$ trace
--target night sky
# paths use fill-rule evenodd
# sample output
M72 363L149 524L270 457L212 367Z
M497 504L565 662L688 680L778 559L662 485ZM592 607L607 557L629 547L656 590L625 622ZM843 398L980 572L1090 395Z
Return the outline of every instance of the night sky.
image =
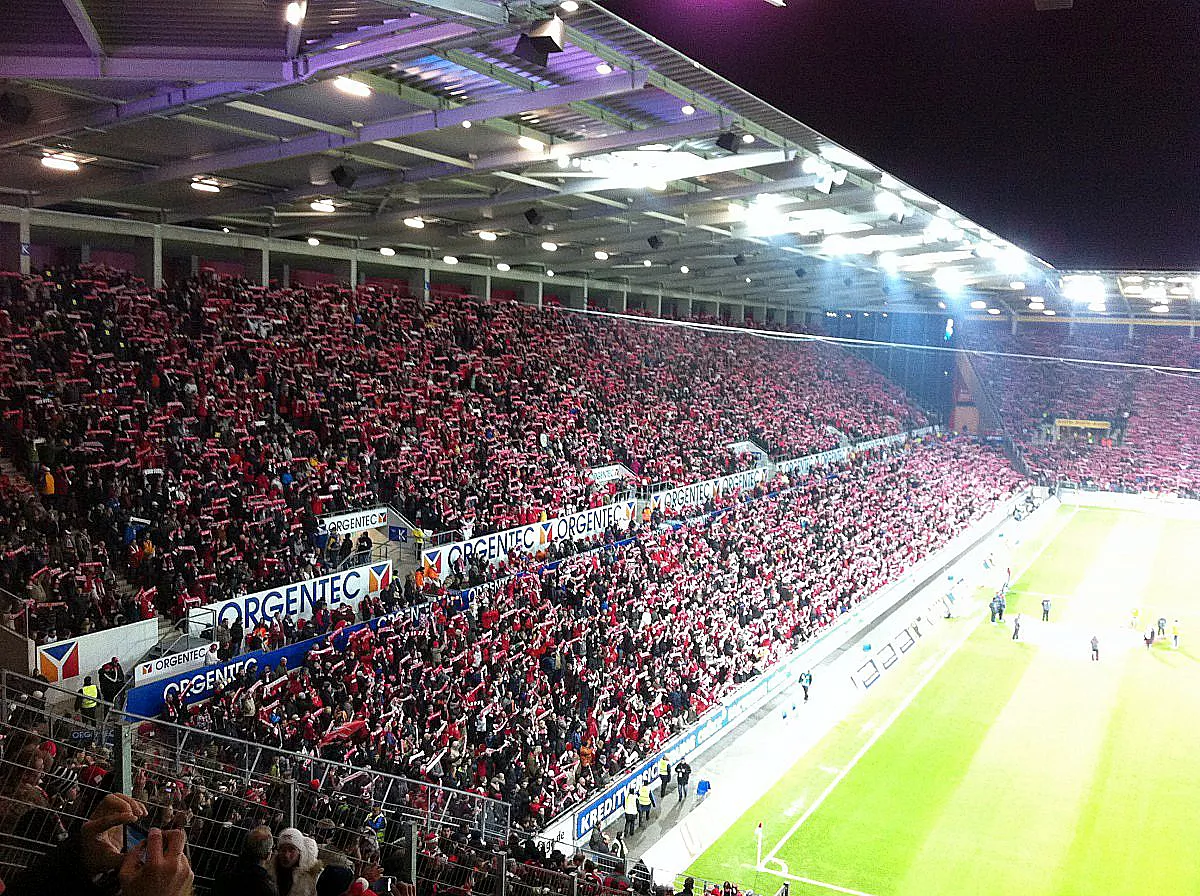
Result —
M905 181L1060 268L1200 268L1200 0L1075 0L1074 10L1035 12L1033 0L790 0L783 10L760 0L603 0L602 5Z

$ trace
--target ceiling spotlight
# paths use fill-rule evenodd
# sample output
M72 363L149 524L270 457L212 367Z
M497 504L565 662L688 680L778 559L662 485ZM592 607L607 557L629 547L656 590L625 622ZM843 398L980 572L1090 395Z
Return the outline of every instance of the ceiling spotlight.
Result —
M287 4L285 12L285 18L288 24L294 27L299 25L303 21L306 11L306 3L301 0L293 0Z
M227 234L230 233L230 228L226 226L222 228L222 232Z
M609 254L605 251L601 250L595 250L594 255L595 259L601 261L606 261L610 258Z
M947 306L945 302L939 300L937 303L937 307L942 310L946 310Z
M997 316L1001 314L1001 312L999 308L992 307L987 309L987 313L993 316Z
M470 129L472 126L472 122L469 120L464 120L462 123L462 127L465 129Z
M644 267L651 267L653 263L650 259L644 259L642 263Z
M605 62L601 62L596 67L596 71L598 74L605 75L611 74L613 70L612 66Z
M546 251L550 252L554 252L558 250L558 245L551 241L543 241L541 244L541 248Z
M495 242L498 238L497 233L487 230L483 230L478 233L480 239L487 242Z
M496 265L497 270L503 272L507 272L511 270L511 266L507 263L501 262Z
M393 257L396 253L394 248L384 246L379 249L380 254L385 257Z
M371 88L366 84L351 78L343 76L340 76L334 79L333 84L337 89L346 94L362 98L371 96Z
M690 104L686 104L681 107L681 113L687 116L690 116L694 114L696 110L695 107Z
M315 237L309 237L307 240L307 244L312 247L320 246L320 240Z
M1103 301L1090 302L1087 307L1089 311L1097 313L1102 313L1106 311L1106 303Z
M1153 313L1160 314L1168 313L1170 309L1169 305L1163 304L1153 305L1149 310Z
M193 180L190 185L192 189L203 192L212 193L219 193L221 190L220 186L214 181L210 179Z
M748 145L754 143L756 138L751 134L747 133L742 136L742 142Z
M331 213L335 211L335 207L332 201L328 199L321 199L310 202L310 208L314 211L322 213Z
M555 276L555 272L551 269L547 269L545 272L545 276L550 277L552 277L551 278Z
M983 310L987 307L987 303L982 300L975 300L970 303L970 307L974 310Z
M1042 311L1043 315L1048 316L1056 316L1056 311L1052 309L1046 309Z
M681 273L686 274L690 273L690 269L688 265L681 265L679 269Z
M543 152L546 148L546 144L541 141L529 136L523 135L518 138L518 144L525 149L536 152Z
M577 0L562 0L558 7L565 12L572 13L578 10L578 4Z
M445 255L442 260L444 264L451 265L455 265L459 263L458 258L452 255Z
M559 169L564 170L568 169L571 165L573 161L569 155L560 155L557 159L557 165Z
M752 282L752 278L748 276L746 277L745 278L745 282L748 284Z
M1026 284L1023 281L1015 280L1009 283L1009 288L1015 290L1023 290L1026 288Z
M415 229L421 229L425 227L425 223L421 217L418 216L406 217L403 222L407 227Z
M44 155L41 159L41 163L44 167L55 170L73 172L78 171L80 167L76 159L69 155L64 153Z

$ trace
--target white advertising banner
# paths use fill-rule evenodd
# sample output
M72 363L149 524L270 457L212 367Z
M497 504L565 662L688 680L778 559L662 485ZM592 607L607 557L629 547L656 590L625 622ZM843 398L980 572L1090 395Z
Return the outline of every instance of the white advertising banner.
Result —
M461 560L465 566L473 556L480 556L489 564L504 558L513 550L526 554L534 554L554 541L585 538L601 534L610 526L614 525L622 531L628 529L635 512L635 502L627 499L566 516L477 537L469 540L427 549L422 552L422 563L425 575L441 580L450 574L456 561Z
M217 662L217 644L211 643L191 648L180 652L140 662L134 667L133 676L135 687L179 673L193 670Z
M157 643L159 635L158 618L152 618L116 628L51 643L37 648L36 667L49 681L70 688L82 683L82 676L93 675L112 658L116 657L127 672Z
M767 469L759 467L751 469L729 475L655 493L650 498L652 509L666 510L700 506L716 495L739 489L743 490L753 488L767 479Z
M336 515L321 517L318 523L319 530L339 537L371 529L387 527L389 523L387 507L377 507Z
M589 476L594 484L602 485L615 480L634 478L632 473L624 464L611 464L607 465L589 468Z
M295 620L311 618L316 605L323 601L330 610L346 607L356 610L361 599L385 589L391 580L391 560L386 560L335 572L320 577L214 603L189 611L189 628L194 635L222 621L233 622L239 619L247 630L261 622L271 620L278 613Z

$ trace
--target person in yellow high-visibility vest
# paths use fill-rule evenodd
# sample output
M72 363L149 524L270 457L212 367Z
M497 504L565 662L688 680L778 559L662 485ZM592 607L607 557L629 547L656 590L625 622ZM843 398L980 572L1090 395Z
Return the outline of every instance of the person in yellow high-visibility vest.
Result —
M423 529L419 527L415 527L413 530L413 536L415 549L417 558L420 558L424 546L426 535Z
M637 802L637 806L639 818L638 828L643 827L645 823L649 821L651 809L656 805L653 793L649 784L644 782L638 787Z
M666 795L670 783L671 775L671 766L667 755L663 753L656 765L657 773L660 779L660 795Z
M81 714L84 720L94 725L97 723L97 717L98 703L100 694L98 686L94 684L91 676L85 676L84 684L80 690L76 702L76 708Z
M637 806L637 794L636 787L630 786L625 794L624 803L624 832L627 837L634 833L638 811Z

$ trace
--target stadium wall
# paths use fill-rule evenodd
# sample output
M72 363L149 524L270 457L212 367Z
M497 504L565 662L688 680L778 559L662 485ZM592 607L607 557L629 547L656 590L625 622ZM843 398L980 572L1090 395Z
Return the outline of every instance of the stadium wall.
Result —
M673 764L685 757L690 761L724 741L740 722L794 682L799 672L834 653L848 648L876 623L897 611L957 561L1003 527L1029 492L1018 493L936 552L835 622L825 632L708 711L695 724L666 742L661 749L646 755L638 765L625 772L602 793L580 803L560 815L542 833L550 840L578 844L586 841L595 826L603 826L620 817L623 810L623 795L632 784L648 783L653 789L659 785L655 766L660 755L667 754ZM1040 521L1048 518L1045 512L1035 515Z

